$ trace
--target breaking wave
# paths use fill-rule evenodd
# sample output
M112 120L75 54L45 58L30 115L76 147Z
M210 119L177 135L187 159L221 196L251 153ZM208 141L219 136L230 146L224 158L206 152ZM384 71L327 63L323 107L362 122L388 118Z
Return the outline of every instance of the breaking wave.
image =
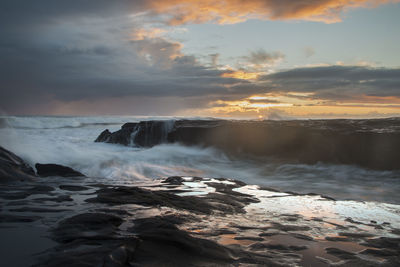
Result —
M96 126L100 126L104 127L117 125L119 126L128 121L133 122L138 122L144 120L171 120L180 119L183 117L159 116L85 116L80 117L68 116L0 116L0 128L29 129L47 129L70 128L76 128ZM204 120L211 119L213 118L207 118L193 117L189 119L199 120L202 119Z
M97 182L119 184L126 184L147 182L157 178L176 175L187 176L218 177L225 177L238 179L250 184L267 186L286 191L293 191L301 193L307 193L311 192L323 194L342 199L352 199L396 203L400 203L400 194L399 171L373 171L349 165L318 164L292 164L271 162L266 159L262 162L249 159L240 159L229 157L217 149L211 148L190 147L177 144L164 144L145 149L119 145L93 142L106 125L111 130L118 130L122 124L128 121L141 121L144 117L7 117L7 127L0 128L0 145L20 156L32 165L38 162L43 163L55 163L69 166L93 178L87 178ZM171 117L162 117L170 121Z

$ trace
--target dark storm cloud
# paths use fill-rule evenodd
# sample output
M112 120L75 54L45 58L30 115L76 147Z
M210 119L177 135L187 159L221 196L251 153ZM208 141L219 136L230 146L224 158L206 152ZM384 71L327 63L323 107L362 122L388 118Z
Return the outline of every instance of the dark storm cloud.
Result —
M174 109L177 99L184 99L191 107L200 108L215 100L235 100L259 93L298 91L303 92L315 92L317 96L326 99L350 99L363 93L372 96L399 96L399 80L400 74L398 69L374 69L362 67L348 67L338 66L294 69L265 76L255 82L220 76L224 73L216 68L218 55L211 55L212 67L207 67L199 63L194 56L182 54L181 44L159 37L144 37L140 39L131 38L135 29L140 29L144 26L131 15L140 12L152 12L150 1L122 0L71 0L67 1L55 0L2 0L0 8L0 111L12 113L52 113L58 106L73 105L75 110L85 112L84 106L90 106L92 112L111 112L111 104L123 115L125 107L128 113L131 100L139 107L143 115L153 99L157 106L157 113L162 111L162 98L167 99L166 110L170 111ZM247 59L254 64L271 64L282 58L281 54L260 50L250 54ZM158 17L152 16L146 19L157 21ZM188 108L185 103L181 108Z
M34 26L35 23L51 23L59 20L68 19L84 16L105 17L124 14L126 15L136 11L143 9L145 1L135 0L118 0L114 1L106 0L70 0L66 1L62 0L37 0L33 1L29 0L1 0L0 18L0 22L15 25L30 25Z
M190 97L220 95L228 92L226 86L241 84L240 80L220 77L221 71L205 67L198 63L195 57L181 54L181 44L161 38L145 38L141 40L134 40L130 37L135 29L143 27L126 15L140 11L142 6L140 1L42 1L17 1L3 1L0 13L1 32L0 37L0 110L11 113L31 113L37 110L46 114L46 105L50 114L56 104L77 101L104 101L108 98L129 97Z
M336 66L313 67L305 68L298 68L279 72L261 77L260 80L266 82L272 91L283 92L297 92L314 93L314 97L330 100L347 100L356 99L361 95L382 97L391 96L400 97L400 69L378 68L374 68L362 66Z

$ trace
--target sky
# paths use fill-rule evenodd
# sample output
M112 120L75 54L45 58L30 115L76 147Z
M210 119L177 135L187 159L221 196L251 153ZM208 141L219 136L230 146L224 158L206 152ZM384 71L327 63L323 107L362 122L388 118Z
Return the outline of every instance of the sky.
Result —
M400 116L400 0L232 0L228 1L194 0L68 0L0 0L0 114L21 115L103 115L200 116L270 119L311 118L363 118Z

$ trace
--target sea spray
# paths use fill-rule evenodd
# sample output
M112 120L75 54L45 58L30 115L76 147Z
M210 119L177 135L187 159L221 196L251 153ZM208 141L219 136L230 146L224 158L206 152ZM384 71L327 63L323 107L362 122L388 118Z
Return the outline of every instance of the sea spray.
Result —
M400 203L400 186L398 182L400 175L399 171L373 171L349 165L318 164L290 164L266 159L260 161L230 157L218 150L213 148L188 147L177 144L167 144L157 145L150 148L130 147L119 145L93 142L100 132L107 128L113 131L120 129L121 125L128 121L138 122L144 118L127 117L65 117L12 117L9 121L17 127L8 127L0 129L0 145L19 155L33 166L36 162L62 164L73 168L91 177L94 181L113 184L127 184L136 183L173 175L235 178L251 184L263 185L280 189L306 193L312 192L324 194L343 199L357 199L396 203ZM63 126L71 125L71 121L85 122L85 126L73 128ZM171 125L165 124L165 133L170 130ZM164 118L170 122L176 118ZM106 127L99 123L109 123ZM45 128L37 128L40 124Z

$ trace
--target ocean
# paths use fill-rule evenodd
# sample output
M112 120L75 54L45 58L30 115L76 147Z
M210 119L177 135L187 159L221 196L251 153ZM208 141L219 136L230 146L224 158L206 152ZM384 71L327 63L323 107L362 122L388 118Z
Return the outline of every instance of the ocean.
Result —
M182 117L95 116L87 117L31 116L1 116L0 121L0 145L18 155L33 166L37 163L54 163L69 166L81 172L94 182L118 185L139 184L150 182L155 179L171 176L225 177L240 180L250 184L270 187L283 191L291 191L299 193L316 193L330 196L337 199L346 199L385 203L400 204L400 170L372 170L356 166L323 163L307 164L299 164L271 161L266 160L261 162L250 158L236 158L225 154L221 151L211 147L185 146L177 144L163 144L148 148L93 142L104 129L108 129L112 132L120 129L121 125L127 122L136 122L150 120L169 120L182 119ZM211 118L188 118L198 120L205 120Z

